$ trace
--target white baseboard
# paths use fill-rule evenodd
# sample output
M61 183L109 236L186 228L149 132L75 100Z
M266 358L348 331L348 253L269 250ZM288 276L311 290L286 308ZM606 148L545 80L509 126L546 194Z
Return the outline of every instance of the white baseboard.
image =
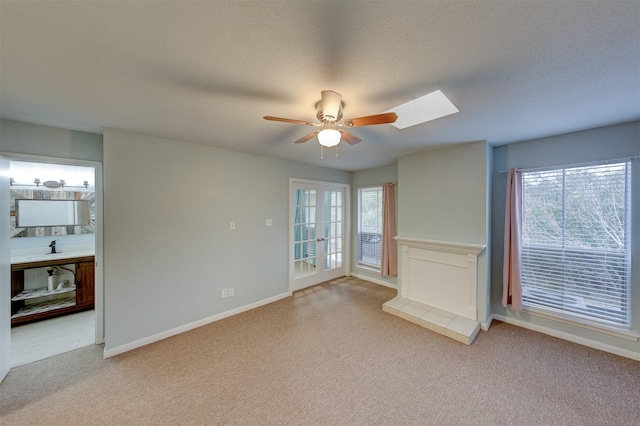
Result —
M364 275L352 272L351 272L350 276L377 284L387 287L392 288L397 290L397 286L395 285L380 279L378 279Z
M494 313L491 318L507 323L524 328L535 331L575 343L624 357L640 361L640 353L624 349L567 333L527 322L518 319L502 316Z
M488 331L491 325L495 315L491 314L486 323L481 322L480 324L480 328L484 331Z
M293 292L286 292L281 294L215 315L172 329L141 339L122 345L112 348L104 350L103 358L107 358L138 348L164 339L226 318L244 312L260 307L291 296Z

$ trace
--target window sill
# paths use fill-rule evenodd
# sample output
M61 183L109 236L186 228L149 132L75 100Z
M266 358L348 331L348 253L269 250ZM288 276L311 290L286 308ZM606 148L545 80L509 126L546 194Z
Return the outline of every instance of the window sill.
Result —
M358 264L357 263L356 268L368 271L378 273L379 275L380 271L380 267L371 265L363 264Z
M575 326L625 339L631 341L637 341L640 339L640 335L636 332L632 330L624 328L619 328L612 326L608 326L603 324L595 323L585 319L583 320L579 318L567 316L542 310L534 307L527 306L523 306L522 311L532 315L550 319Z

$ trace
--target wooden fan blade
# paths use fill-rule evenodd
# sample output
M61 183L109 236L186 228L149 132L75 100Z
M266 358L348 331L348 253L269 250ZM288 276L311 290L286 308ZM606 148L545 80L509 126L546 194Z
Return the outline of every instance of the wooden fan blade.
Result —
M397 114L393 112L388 112L390 113L386 113L368 116L345 120L342 124L348 127L353 127L393 123L398 119Z
M343 140L349 144L354 145L362 141L361 140L361 139L349 132L345 130L341 129L340 132Z
M294 143L298 144L306 142L311 139L315 136L321 131L319 130L317 130L301 138L294 142Z
M298 124L309 125L313 125L313 123L308 123L310 122L300 120L284 118L279 117L267 116L262 117L266 120L284 122Z

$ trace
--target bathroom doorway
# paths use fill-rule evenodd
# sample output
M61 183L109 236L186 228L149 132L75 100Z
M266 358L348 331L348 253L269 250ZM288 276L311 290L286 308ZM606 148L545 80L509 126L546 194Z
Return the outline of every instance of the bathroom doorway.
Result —
M11 256L11 295L1 295L11 297L11 368L93 344L100 344L104 342L102 259L102 168L99 162L29 156L8 156L9 160L10 208L9 244ZM53 217L59 206L74 206L73 213L68 213L78 222L59 223L54 221L47 223L29 222L27 214L31 205L46 206L47 213L40 220L45 221Z

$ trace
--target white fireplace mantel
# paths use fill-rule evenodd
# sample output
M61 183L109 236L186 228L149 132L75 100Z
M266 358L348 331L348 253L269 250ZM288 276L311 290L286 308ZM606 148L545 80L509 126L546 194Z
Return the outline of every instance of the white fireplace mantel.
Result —
M413 247L431 250L463 254L468 254L477 256L484 250L485 246L483 245L465 243L442 241L398 236L393 238L402 246Z
M409 237L399 236L395 238L401 249L401 266L399 279L400 297L438 308L472 320L477 320L477 259L484 249L484 245L455 242L440 241Z

